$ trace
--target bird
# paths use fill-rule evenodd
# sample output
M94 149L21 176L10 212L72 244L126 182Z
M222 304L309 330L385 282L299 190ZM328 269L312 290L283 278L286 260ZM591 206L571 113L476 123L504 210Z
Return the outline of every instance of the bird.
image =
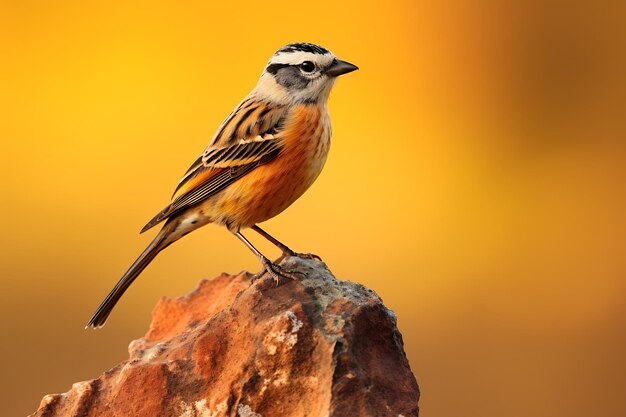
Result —
M266 272L278 282L283 277L294 278L293 274L268 259L241 233L242 229L251 228L280 249L286 257L299 255L257 225L281 213L303 194L319 176L327 158L331 137L331 124L327 105L330 92L338 76L357 70L357 66L338 58L326 48L315 44L302 42L288 44L274 53L265 67L257 84L221 124L206 148L188 169L176 187L170 203L143 227L142 233L163 222L161 229L102 302L85 327L102 328L120 298L138 276L161 251L185 235L209 223L222 225L243 242L258 258L263 266L262 273Z

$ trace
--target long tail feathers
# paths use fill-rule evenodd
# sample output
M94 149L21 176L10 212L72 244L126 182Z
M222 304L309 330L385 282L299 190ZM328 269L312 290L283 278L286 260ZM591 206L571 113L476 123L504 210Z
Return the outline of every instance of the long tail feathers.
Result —
M111 312L121 297L131 284L156 256L159 252L167 247L171 242L166 242L168 233L166 232L167 224L159 233L146 249L145 249L103 301L85 327L99 328L103 326Z

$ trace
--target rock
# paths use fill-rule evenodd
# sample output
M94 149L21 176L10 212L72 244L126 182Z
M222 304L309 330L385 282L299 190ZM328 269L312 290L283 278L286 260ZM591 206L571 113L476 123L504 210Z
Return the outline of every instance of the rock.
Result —
M249 417L355 416L398 417L418 416L419 390L403 349L402 337L396 326L396 317L374 292L357 283L337 280L321 261L291 257L282 262L283 267L301 274L303 279L285 280L278 285L266 274L251 284L248 272L234 276L223 274L213 279L201 281L197 289L186 296L174 299L162 298L154 309L152 323L145 337L132 342L129 347L130 358L94 380L74 384L68 393L45 396L34 416L148 416L211 417L226 416Z

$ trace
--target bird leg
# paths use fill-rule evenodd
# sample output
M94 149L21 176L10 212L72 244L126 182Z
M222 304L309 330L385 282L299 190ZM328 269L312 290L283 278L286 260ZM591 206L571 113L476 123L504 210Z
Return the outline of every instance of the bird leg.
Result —
M292 272L285 270L279 265L271 261L255 248L252 244L239 230L233 233L258 257L262 264L266 272L275 280L277 285L280 281L281 277L292 279L298 279L294 272ZM253 280L259 277L258 276L254 276Z
M316 259L321 261L320 257L314 254L304 254L298 253L294 251L278 240L262 229L257 225L250 227L260 234L272 243L277 247L283 252L283 257L290 256L299 257L305 259Z

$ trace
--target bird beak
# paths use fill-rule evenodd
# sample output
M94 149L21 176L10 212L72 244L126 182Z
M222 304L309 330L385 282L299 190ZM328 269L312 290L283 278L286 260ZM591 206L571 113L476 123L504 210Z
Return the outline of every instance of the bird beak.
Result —
M328 76L334 77L354 71L359 69L358 67L348 62L337 59L335 59L329 68L325 71Z

